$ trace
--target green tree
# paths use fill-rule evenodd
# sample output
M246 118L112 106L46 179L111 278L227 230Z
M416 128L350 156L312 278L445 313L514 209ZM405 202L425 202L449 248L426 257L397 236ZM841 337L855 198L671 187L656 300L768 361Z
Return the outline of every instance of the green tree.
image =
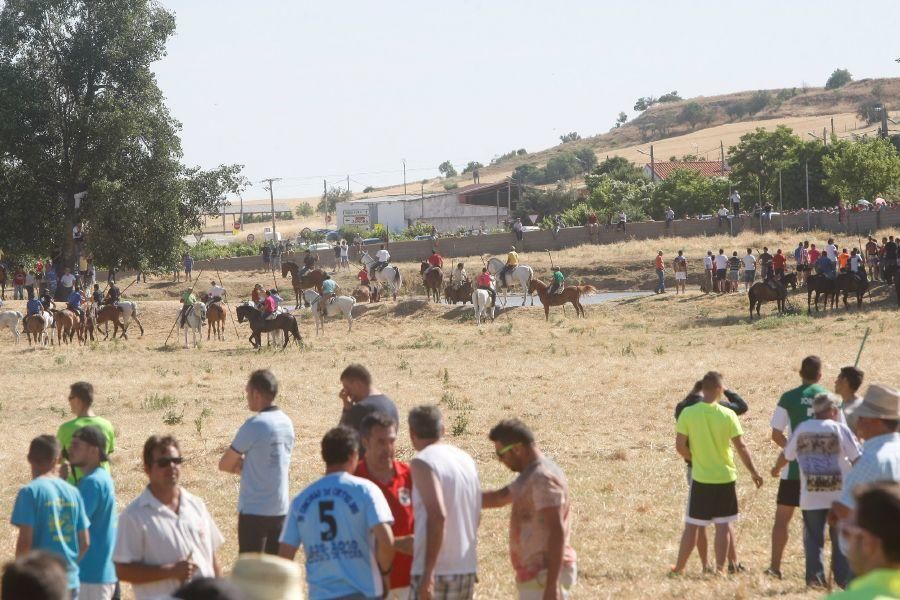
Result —
M445 177L453 177L457 176L457 172L449 160L447 160L440 164L438 168L439 172Z
M571 132L558 137L563 144L579 140L581 139L581 135L576 132Z
M528 164L520 165L515 168L512 175L512 180L517 183L522 184L528 184L539 185L545 181L545 174L543 169L533 164Z
M335 212L336 204L340 202L346 202L352 199L352 193L348 190L340 187L332 186L328 190L318 204L316 210L321 213L331 213Z
M760 127L753 132L744 134L737 145L729 148L729 162L732 168L731 179L745 198L756 198L761 187L763 202L777 200L778 180L778 171L788 169L793 162L792 157L800 143L800 139L793 135L792 130L784 126L778 126L774 131L768 131Z
M0 146L0 236L12 251L46 253L61 247L68 266L74 263L73 223L83 220L87 228L86 246L101 265L117 262L127 268L169 267L176 260L182 236L199 227L202 214L215 214L224 194L238 191L247 184L236 165L225 165L210 171L183 166L178 122L171 117L150 67L165 55L165 43L175 30L175 17L156 2L147 0L95 2L87 0L6 0L0 10ZM74 196L81 191L88 193L77 209Z
M624 112L620 112L616 118L615 127L618 128L625 124L626 123L628 119L628 115Z
M698 123L708 120L709 118L708 112L706 108L697 102L691 101L685 105L678 115L678 120L683 123L687 123L693 130Z
M482 168L485 166L481 163L476 161L470 161L463 170L461 174L466 174Z
M835 193L845 202L850 203L862 198L872 200L878 195L888 194L896 190L900 179L900 157L895 147L887 140L874 139L857 142L841 141L836 146L835 151L823 159L826 186Z
M597 158L595 152L589 148L582 148L574 152L575 157L579 163L579 170L583 172L590 172L597 164Z
M663 219L666 208L670 206L678 216L704 214L711 214L714 208L723 203L728 194L728 180L720 177L711 178L703 176L699 172L689 169L676 169L664 180L658 183L652 191L651 200L648 210L653 218L659 220Z
M560 152L548 160L544 170L546 182L555 182L561 180L565 180L573 177L583 170L578 160L574 154L570 152Z
M614 156L606 159L597 166L588 177L585 181L589 181L591 177L603 175L607 175L614 180L626 182L642 182L647 180L643 173L643 169L623 157L618 156Z
M657 99L651 96L646 97L642 97L637 99L633 107L634 110L638 112L643 112L645 111L658 102Z
M830 90L837 89L846 85L852 81L852 74L846 69L839 69L835 69L826 82L825 89Z
M312 216L315 211L311 204L305 202L300 203L295 210L297 216L306 217Z
M658 103L667 103L681 101L682 97L678 93L677 91L673 91L666 94L661 95L658 99Z

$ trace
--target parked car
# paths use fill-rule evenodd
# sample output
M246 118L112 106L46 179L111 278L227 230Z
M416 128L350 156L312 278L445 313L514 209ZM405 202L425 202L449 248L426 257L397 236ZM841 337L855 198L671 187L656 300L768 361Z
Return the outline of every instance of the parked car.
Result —
M335 230L330 230L325 235L325 241L339 241L341 237L340 231Z
M522 229L523 232L528 233L526 232L531 232L540 231L540 227L536 226L523 226Z
M282 241L281 232L276 232L274 238L271 227L265 227L263 233L264 237L264 241Z
M333 248L333 244L326 242L321 242L312 244L307 248L312 252L331 250Z
M382 239L377 237L371 238L366 238L362 240L362 246L370 246L382 244L385 242Z

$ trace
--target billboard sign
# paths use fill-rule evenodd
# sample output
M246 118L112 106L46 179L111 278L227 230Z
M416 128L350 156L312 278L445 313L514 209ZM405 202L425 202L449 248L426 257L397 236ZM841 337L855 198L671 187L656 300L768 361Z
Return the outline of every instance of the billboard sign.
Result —
M369 207L355 208L344 208L342 213L343 225L348 226L367 226L370 224L369 215Z

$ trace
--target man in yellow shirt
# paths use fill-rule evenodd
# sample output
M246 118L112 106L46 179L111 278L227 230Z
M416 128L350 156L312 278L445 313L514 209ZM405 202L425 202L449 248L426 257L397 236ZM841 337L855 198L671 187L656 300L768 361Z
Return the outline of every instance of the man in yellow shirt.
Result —
M857 574L857 578L851 581L846 591L837 592L828 596L828 600L865 600L879 598L900 598L900 484L883 481L859 487L855 493L857 509L852 519L841 523L841 536L852 571Z
M506 287L506 283L505 279L507 274L512 272L519 264L519 258L514 244L507 256L506 264L504 268L501 272L499 278L500 283Z

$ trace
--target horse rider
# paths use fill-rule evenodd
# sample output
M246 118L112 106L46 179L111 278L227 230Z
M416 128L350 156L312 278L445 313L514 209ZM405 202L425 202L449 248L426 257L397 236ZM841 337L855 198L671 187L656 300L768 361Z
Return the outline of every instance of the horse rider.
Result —
M427 276L430 271L436 268L443 268L443 260L441 256L434 248L431 255L427 260L429 267L423 274L423 277Z
M860 279L861 283L867 283L867 275L865 265L861 255L857 247L852 249L848 263L849 265L849 272L853 274Z
M561 271L559 267L554 267L552 278L553 280L549 289L549 294L552 295L562 293L564 286L565 276Z
M224 287L217 285L215 281L210 282L210 287L207 293L207 301L206 303L207 307L216 302L221 302L225 295L225 291Z
M494 289L494 279L488 271L486 267L484 267L481 273L476 280L477 289L484 290L488 292L491 298L491 306L496 306L496 293Z
M360 284L366 286L369 290L371 295L372 290L372 286L368 276L368 272L364 267L357 273L357 278Z
M52 294L48 291L39 299L43 307L43 310L51 314L51 316L56 308L55 303Z
M450 278L450 284L452 289L457 290L468 280L468 277L464 267L464 263L460 262L451 273Z
M390 255L388 251L383 244L381 245L375 256L376 262L372 266L372 271L376 272L380 271L388 265L390 259Z
M266 296L264 301L262 310L264 315L265 320L271 320L276 317L277 307L277 302L274 296L273 290L266 290Z
M315 268L315 265L318 259L318 256L311 253L308 247L304 252L303 261L303 266L299 273L299 277L303 277L311 270Z
M67 308L71 310L78 315L79 319L84 320L84 312L80 305L84 302L84 298L77 284L76 284L67 299Z
M33 293L29 295L26 305L26 319L32 315L36 315L40 316L43 311L44 307L42 303L39 299L35 298Z
M186 290L182 295L180 301L182 304L180 316L180 326L184 327L185 325L187 313L191 306L197 302L197 299L191 290Z
M325 278L322 283L322 297L320 310L324 315L326 312L326 305L334 300L336 295L337 283L326 274Z
M92 295L91 299L94 306L98 307L103 304L104 298L103 294L99 288L99 284L94 284L93 286Z
M824 252L818 258L814 266L817 273L821 274L832 280L835 280L837 275L836 270L836 263L832 262Z
M519 257L515 246L513 245L508 253L506 263L504 267L500 272L499 281L505 284L507 273L511 273L519 264Z
M120 290L115 282L110 283L106 298L106 304L117 306L119 302L121 293Z
M251 294L251 299L254 306L258 308L261 308L264 297L263 299L264 290L261 284L256 284Z

